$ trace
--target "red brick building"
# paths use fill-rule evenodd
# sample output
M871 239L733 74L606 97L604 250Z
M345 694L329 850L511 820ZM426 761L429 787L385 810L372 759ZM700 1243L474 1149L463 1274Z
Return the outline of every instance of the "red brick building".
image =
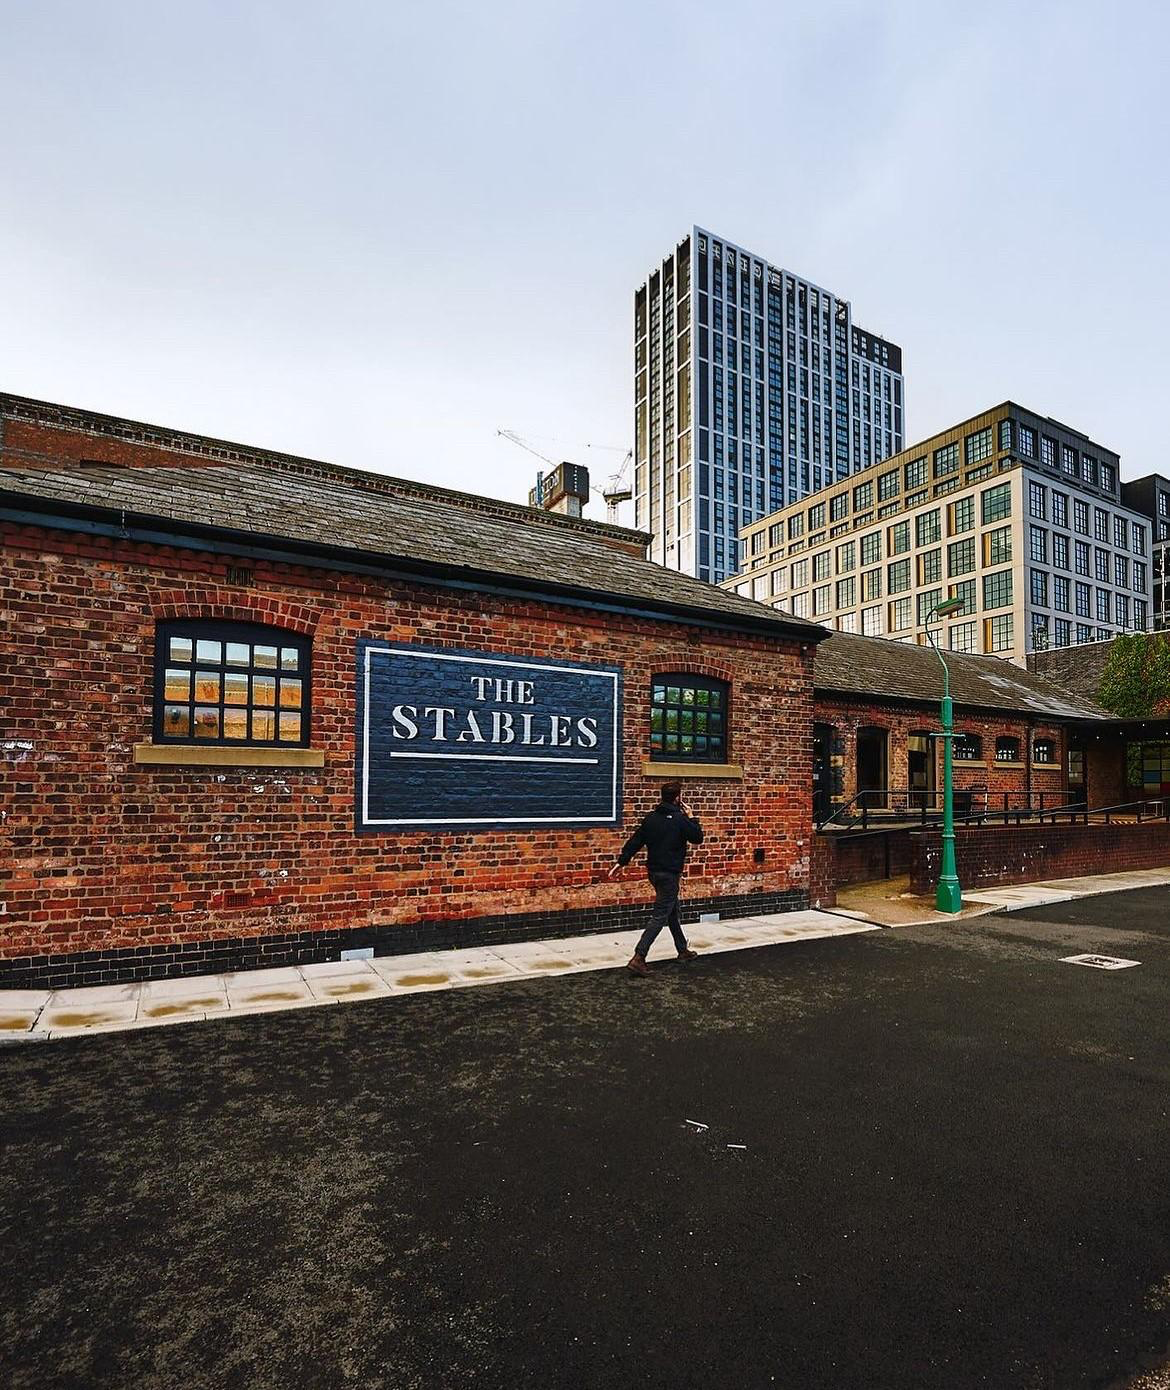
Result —
M839 633L818 646L815 661L814 773L820 819L833 807L868 805L870 809L941 808L942 742L932 736L938 730L943 671L936 653L928 647ZM1048 809L1083 796L1083 772L1074 764L1071 786L1067 730L1105 729L1110 716L1092 700L998 658L948 653L956 733L953 767L957 810Z
M798 908L809 902L812 654L824 630L642 560L645 537L625 530L21 398L0 396L1 677L5 694L0 749L4 883L0 916L0 984L74 984L325 959L354 946L390 951L637 924L643 885L603 877L633 824L656 801L663 777L680 773L709 838L694 855L687 888L690 915Z

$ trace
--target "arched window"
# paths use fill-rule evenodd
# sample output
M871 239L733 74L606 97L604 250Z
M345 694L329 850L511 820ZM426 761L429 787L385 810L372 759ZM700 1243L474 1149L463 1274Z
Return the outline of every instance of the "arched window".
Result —
M193 619L161 622L156 630L154 734L155 743L308 746L310 722L310 638L279 629L260 625Z
M1020 742L1018 738L1012 737L997 737L995 744L995 762L1020 762Z
M652 760L711 762L721 763L727 760L729 745L729 688L726 682L711 677L666 673L652 677L650 747Z
M1054 740L1046 738L1039 738L1033 742L1033 761L1037 763L1050 764L1055 762L1055 745Z
M980 736L966 733L958 733L953 740L953 759L960 761L980 761L982 756L982 742Z

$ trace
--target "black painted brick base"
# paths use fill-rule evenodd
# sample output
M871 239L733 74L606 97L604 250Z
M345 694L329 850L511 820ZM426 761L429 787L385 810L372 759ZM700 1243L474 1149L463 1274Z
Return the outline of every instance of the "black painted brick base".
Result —
M649 917L649 903L547 912L364 927L347 930L297 932L256 937L219 939L66 954L28 956L0 961L0 988L66 988L314 963L337 958L341 950L372 946L375 955L387 956L442 949L459 949L643 928ZM683 922L696 922L700 914L716 912L724 918L807 909L809 894L800 890L693 899L679 905Z

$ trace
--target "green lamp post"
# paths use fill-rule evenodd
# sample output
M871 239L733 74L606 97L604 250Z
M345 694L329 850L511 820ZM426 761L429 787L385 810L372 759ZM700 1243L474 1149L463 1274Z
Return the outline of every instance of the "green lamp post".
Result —
M957 873L953 811L953 707L950 693L948 665L930 627L932 619L948 616L962 609L966 603L963 598L955 597L936 604L926 619L925 629L927 638L939 659L943 670L943 694L941 704L941 720L944 751L943 822L941 865L936 894L936 906L941 912L958 913L962 907L961 889Z

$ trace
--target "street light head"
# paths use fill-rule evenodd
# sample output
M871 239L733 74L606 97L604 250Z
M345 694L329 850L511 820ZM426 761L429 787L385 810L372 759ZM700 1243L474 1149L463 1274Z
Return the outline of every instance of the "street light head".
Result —
M947 617L965 607L966 600L962 597L953 597L935 605L931 616Z

